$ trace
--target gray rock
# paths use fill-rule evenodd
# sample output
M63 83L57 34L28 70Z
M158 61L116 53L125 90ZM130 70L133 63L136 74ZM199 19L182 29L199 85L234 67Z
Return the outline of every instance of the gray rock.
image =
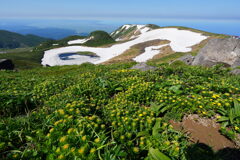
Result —
M184 56L183 56L177 59L178 60L183 62L188 65L191 65L195 58L195 57L189 54Z
M230 72L230 73L234 75L240 75L240 69L235 69Z
M0 70L13 70L14 69L14 65L12 61L8 59L0 59Z
M195 58L192 64L193 65L200 65L209 67L213 66L217 64L223 64L226 66L228 66L235 67L240 65L240 39L228 38L226 39L213 39L209 41L205 47L201 49L197 56Z
M145 63L139 63L137 64L131 68L129 69L137 69L142 71L155 70L156 68L157 67L150 66Z

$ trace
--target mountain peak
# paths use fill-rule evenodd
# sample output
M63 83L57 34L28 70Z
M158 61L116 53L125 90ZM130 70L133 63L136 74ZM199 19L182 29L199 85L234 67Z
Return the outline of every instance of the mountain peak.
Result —
M138 37L140 35L147 32L157 28L159 28L159 26L150 24L143 25L137 24L128 24L124 25L119 28L115 31L111 33L111 36L117 41L124 41L134 39Z

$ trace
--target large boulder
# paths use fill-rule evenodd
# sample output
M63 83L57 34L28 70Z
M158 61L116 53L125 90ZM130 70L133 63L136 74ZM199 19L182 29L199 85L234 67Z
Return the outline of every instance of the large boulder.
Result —
M14 65L12 61L8 59L0 59L0 70L4 70L2 69L7 70L13 70L14 69Z
M156 69L156 67L150 66L145 63L139 63L137 64L131 68L129 69L135 69L143 71L154 70Z
M209 41L205 47L201 49L197 56L195 58L192 64L193 65L200 65L204 66L209 67L213 66L217 64L224 64L225 66L229 66L233 67L240 66L240 39L230 38L226 38L228 39L213 39Z

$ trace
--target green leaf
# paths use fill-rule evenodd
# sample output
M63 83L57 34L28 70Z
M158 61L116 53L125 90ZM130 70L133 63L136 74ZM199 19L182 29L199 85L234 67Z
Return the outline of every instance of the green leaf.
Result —
M229 121L229 118L227 117L222 117L218 119L217 122L220 122Z
M235 117L239 117L240 115L240 105L238 101L236 100L234 100L234 107Z
M148 131L141 131L143 132L138 132L137 137L148 136L150 135Z
M182 85L177 85L170 87L169 90L175 92L177 94L181 94L183 92L180 90L181 86Z
M121 87L119 87L114 90L116 91L123 91L123 88Z
M33 138L29 136L26 136L27 141L31 141L29 142L33 141Z
M158 112L164 105L165 104L161 104L159 105L155 103L151 103L150 109L155 113L159 113Z
M156 122L152 130L152 134L154 138L157 138L159 136L159 132L158 132L161 127L160 128L162 118L161 120L161 118L157 118L156 121Z
M150 154L154 160L172 160L170 158L161 152L157 149L150 148L149 151Z

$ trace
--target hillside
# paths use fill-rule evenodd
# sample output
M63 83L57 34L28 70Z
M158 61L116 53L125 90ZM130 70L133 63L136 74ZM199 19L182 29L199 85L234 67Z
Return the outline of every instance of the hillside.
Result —
M121 41L128 40L136 38L141 34L146 32L149 31L160 28L159 26L151 24L145 25L134 25L126 24L128 25L124 25L119 28L115 31L110 34L116 41Z
M97 45L100 41L105 42L104 37L100 39L98 43L92 38L95 36L90 36L84 39L75 40L67 42L70 45L63 47L56 47L53 49L45 51L44 56L42 60L42 64L52 66L59 65L63 65L80 64L86 62L97 64L104 63L113 63L121 61L130 61L145 62L150 60L159 55L167 55L178 52L182 52L187 53L195 51L201 47L201 43L209 38L209 36L203 35L203 33L187 30L179 29L174 27L170 28L160 28L156 26L152 25L124 25L121 30L116 31L113 35L122 33L122 36L129 35L124 31L133 28L137 29L136 33L132 39L131 37L126 41L118 40L117 43L110 43L114 41L105 33L108 38L110 44L105 46ZM72 55L77 52L91 52L96 54L99 58L97 60L94 56L93 58L76 55ZM70 54L68 60L61 59L62 54L66 55L66 52ZM145 47L140 49L133 47L139 44L141 44ZM125 54L130 55L127 60ZM170 51L165 52L166 48ZM194 46L197 49L193 49ZM121 60L116 60L116 58ZM158 41L158 43L155 42ZM134 50L134 52L131 51Z
M0 30L0 48L3 48L10 49L24 47L30 47L35 46L43 42L44 41L48 40L48 39L41 37L33 35L23 35L16 33L3 30Z
M93 31L95 32L91 32L89 36L80 38L75 38L75 40L69 41L68 44L70 45L74 45L79 44L85 46L93 47L97 47L101 46L115 43L115 41L107 32L103 31Z
M220 67L206 68L191 66L160 65L156 70L143 72L129 69L134 63L129 64L101 65L84 64L79 66L73 66L49 67L17 72L5 71L0 71L0 92L0 159L12 160L17 159L83 159L96 160L121 159L136 160L140 159L153 160L165 159L170 160L237 160L239 156L239 139L240 129L239 117L240 101L239 97L240 91L239 76L228 75L228 70ZM185 129L181 131L181 125Z

